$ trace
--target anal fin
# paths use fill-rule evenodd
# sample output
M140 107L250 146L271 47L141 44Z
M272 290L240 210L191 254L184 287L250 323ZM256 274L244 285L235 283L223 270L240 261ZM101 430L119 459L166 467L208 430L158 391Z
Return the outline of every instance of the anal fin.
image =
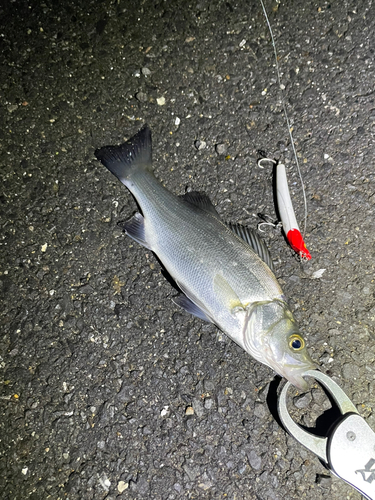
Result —
M132 218L125 222L121 225L122 229L134 240L138 243L150 250L152 250L149 244L146 239L145 233L145 229L144 218L141 214L137 212Z

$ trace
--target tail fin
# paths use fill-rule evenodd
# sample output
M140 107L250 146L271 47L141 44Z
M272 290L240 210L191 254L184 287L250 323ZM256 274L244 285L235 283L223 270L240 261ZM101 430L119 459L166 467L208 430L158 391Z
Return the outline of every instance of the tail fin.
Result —
M136 170L142 169L151 171L152 154L151 131L146 124L141 130L126 142L118 146L105 146L95 151L96 158L100 160L106 168L116 176L124 185Z

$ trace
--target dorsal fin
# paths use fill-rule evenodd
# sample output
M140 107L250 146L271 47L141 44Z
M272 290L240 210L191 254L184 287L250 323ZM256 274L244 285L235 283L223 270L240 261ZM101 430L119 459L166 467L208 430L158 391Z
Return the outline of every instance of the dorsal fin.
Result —
M269 250L264 241L253 229L247 227L240 224L234 223L229 223L228 226L233 232L247 243L254 251L268 266L274 273L274 267L272 259Z
M209 213L219 219L220 217L214 206L206 193L196 191L192 191L180 196L185 201Z

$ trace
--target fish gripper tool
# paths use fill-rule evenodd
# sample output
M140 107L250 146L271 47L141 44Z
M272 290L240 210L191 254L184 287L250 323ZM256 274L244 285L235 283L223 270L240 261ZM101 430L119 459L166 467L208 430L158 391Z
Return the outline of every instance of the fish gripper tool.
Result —
M355 406L345 393L331 377L317 370L307 370L304 375L313 378L321 384L331 396L340 411L341 415L337 420L332 423L327 436L323 437L315 435L305 430L293 420L287 409L287 392L291 385L288 381L282 389L278 401L278 411L280 419L285 429L299 442L309 450L316 454L332 473L349 484L369 500L375 500L375 433L359 414Z

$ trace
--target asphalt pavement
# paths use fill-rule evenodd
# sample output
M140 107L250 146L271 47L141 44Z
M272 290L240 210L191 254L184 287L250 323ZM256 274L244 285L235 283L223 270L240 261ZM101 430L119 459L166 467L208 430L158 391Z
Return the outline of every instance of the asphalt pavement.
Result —
M374 254L375 10L371 0L265 2L278 50L282 89L278 85L272 43L259 1L60 1L4 1L0 7L0 44L1 298L0 498L10 500L218 499L239 500L360 500L360 494L334 476L314 456L286 434L276 418L275 403L283 381L210 325L188 315L171 301L176 293L153 254L125 236L116 224L129 218L137 209L131 194L94 158L94 149L126 140L147 122L153 133L154 172L173 193L182 194L188 189L206 192L224 220L257 227L259 212L275 218L271 168L257 166L259 150L286 163L293 201L301 227L304 219L303 197L282 108L282 96L289 115L306 190L308 211L305 238L313 260L301 264L277 228L263 227L280 282L316 362L345 390L365 419L375 430L375 307ZM290 410L297 421L314 429L317 420L328 422L330 403L317 385L305 394L291 391Z

